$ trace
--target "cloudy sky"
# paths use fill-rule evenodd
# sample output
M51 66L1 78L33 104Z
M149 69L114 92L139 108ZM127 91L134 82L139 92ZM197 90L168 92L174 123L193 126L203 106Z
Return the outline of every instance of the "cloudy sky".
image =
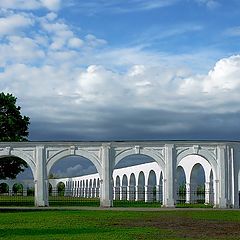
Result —
M0 0L0 91L13 93L17 97L23 113L31 118L30 140L80 140L169 139L239 139L240 131L240 0L234 0L67 0Z

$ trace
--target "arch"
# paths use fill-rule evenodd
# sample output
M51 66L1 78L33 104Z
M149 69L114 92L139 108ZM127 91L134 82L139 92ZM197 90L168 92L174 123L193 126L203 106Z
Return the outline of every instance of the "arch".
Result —
M59 196L64 196L66 187L64 183L64 181L63 183L62 181L58 183L57 186L57 192Z
M205 178L209 183L210 171L213 170L213 176L214 174L214 170L208 160L201 156L202 155L194 154L193 154L185 156L178 164L177 167L180 166L182 166L184 170L186 178L186 183L190 183L190 176L192 169L194 166L194 165L199 163L203 167L204 171Z
M53 190L52 184L49 182L48 184L48 188L49 196L52 196Z
M12 191L14 195L23 195L23 192L24 188L22 183L15 183L12 188Z
M129 180L129 200L135 200L136 194L136 178L134 173L131 173Z
M164 159L155 151L157 150L149 150L144 148L140 148L138 152L137 153L135 148L130 148L132 149L127 149L121 152L115 156L115 160L113 170L116 166L123 158L134 155L143 155L149 157L155 161L157 162L161 169L165 169L165 164Z
M184 168L182 166L178 166L177 168L176 175L176 184L177 194L177 198L176 202L182 204L186 202L187 203L191 202L190 201L190 199L186 199L187 195L186 197L186 176Z
M127 193L128 181L127 176L125 173L122 178L122 200L127 200Z
M94 178L93 183L93 187L96 188L96 178Z
M1 150L0 153L0 160L1 162L1 158L10 157L15 157L20 159L26 162L30 168L34 179L35 179L36 172L35 174L36 169L36 165L32 157L26 153L22 151L16 150L12 150L9 154L5 154L1 153Z
M177 155L177 161L176 166L178 166L181 161L186 157L191 155L192 156L199 156L206 160L211 166L213 171L213 175L214 179L218 179L218 170L217 172L218 167L217 162L209 151L205 149L201 149L196 153L193 148L186 148L178 154Z
M50 157L47 161L47 174L49 174L51 169L55 163L64 158L68 157L77 156L82 157L91 161L96 168L100 176L101 176L102 170L101 172L101 167L100 160L94 155L87 151L83 150L76 150L75 153L76 154L72 154L69 149L65 149L58 152L54 155Z
M151 170L149 173L148 177L147 194L147 201L150 202L156 201L156 191L157 179L156 174L154 170Z
M120 200L120 188L121 184L120 183L120 178L118 174L116 177L115 183L115 187L114 190L115 192L114 197L115 195L115 200Z
M190 190L191 194L190 195L190 199L191 203L205 203L205 184L206 180L205 175L206 174L204 169L202 165L199 163L198 163L194 165L191 171L190 178Z
M8 195L9 193L9 189L10 191L9 185L5 182L1 182L0 185L0 195Z
M144 171L141 171L138 176L138 187L137 187L138 189L137 200L142 201L146 200L145 199L145 176L143 172Z

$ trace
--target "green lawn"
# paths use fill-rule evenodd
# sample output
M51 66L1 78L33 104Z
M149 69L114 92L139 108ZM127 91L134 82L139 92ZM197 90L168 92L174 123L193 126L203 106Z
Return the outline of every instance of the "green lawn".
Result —
M73 239L109 239L107 240L116 239L172 239L240 239L240 211L224 210L183 210L146 212L142 211L116 211L98 210L94 211L86 210L63 210L33 211L26 212L20 211L13 212L0 212L0 239L52 239L56 240Z

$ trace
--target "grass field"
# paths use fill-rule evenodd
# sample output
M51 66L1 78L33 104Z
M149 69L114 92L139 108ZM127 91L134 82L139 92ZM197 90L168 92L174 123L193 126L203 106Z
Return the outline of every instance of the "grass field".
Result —
M52 206L92 206L99 207L100 205L100 199L98 198L81 198L77 197L53 196L49 196L49 205ZM0 206L34 206L34 197L32 196L0 196ZM158 202L152 202L136 201L114 200L113 202L113 206L116 207L153 207L160 208L162 203ZM176 207L179 208L210 208L214 207L212 205L198 204L188 204L182 203L184 204L177 204Z
M114 211L100 210L96 211L86 210L63 210L31 211L25 212L12 210L9 212L0 212L0 239L52 239L56 240L73 239L90 239L94 240L105 239L109 240L114 239L120 240L121 239L176 239L240 239L240 211L224 210L192 210L156 211L152 212L140 211Z

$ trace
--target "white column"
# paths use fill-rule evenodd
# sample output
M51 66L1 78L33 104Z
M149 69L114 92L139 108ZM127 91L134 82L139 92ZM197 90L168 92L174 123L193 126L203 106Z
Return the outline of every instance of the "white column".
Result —
M175 174L176 170L176 161L174 145L172 144L166 144L165 148L166 156L166 182L164 194L164 201L163 205L167 207L174 207L175 205L175 178L176 178Z
M149 201L148 194L148 185L146 185L145 187L144 185L145 194L144 192L145 198L145 202L148 202Z
M44 156L45 151L44 146L37 146L36 149L36 170L34 182L35 182L35 206L44 207L44 206L48 206L48 179L47 174L46 163L45 154Z
M190 203L191 199L191 190L190 183L186 183L186 203Z
M113 200L116 200L116 188L118 187L113 187Z
M138 186L135 186L135 201L138 201L139 200L138 191Z
M218 207L219 205L219 180L217 180L219 179L215 180L214 185L214 207Z
M131 200L131 186L127 186L126 188L127 194L127 199L128 201Z
M120 196L119 199L122 200L123 200L123 192L124 192L122 188L124 187L122 186L119 187L119 192Z
M102 175L101 188L101 194L100 203L101 207L111 207L113 203L112 194L112 187L113 183L111 177L112 179L112 168L111 149L110 145L103 145L101 149L102 170Z
M209 204L210 202L210 182L205 182L205 204Z
M238 178L239 170L238 164L240 164L238 160L239 158L240 160L240 151L234 151L236 150L232 148L231 152L232 168L232 181L234 186L233 189L234 209L235 208L239 208L239 185L240 183Z
M219 186L219 207L222 208L226 208L227 204L226 194L226 190L227 172L226 155L226 151L225 146L219 146L218 149L218 160L220 168L220 179Z
M27 196L27 188L23 188L23 196Z
M156 185L156 202L160 202L160 185Z

